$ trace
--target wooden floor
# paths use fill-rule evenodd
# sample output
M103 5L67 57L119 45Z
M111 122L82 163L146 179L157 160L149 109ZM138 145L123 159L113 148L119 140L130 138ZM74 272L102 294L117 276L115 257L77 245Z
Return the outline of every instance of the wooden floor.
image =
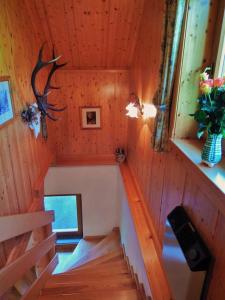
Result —
M49 278L41 292L39 300L51 300L66 299L89 300L138 300L145 299L139 290L136 282L124 258L122 249L120 245L119 233L114 231L96 245L88 245L90 246L80 259L76 261L72 267L63 273L53 275ZM84 249L84 242L81 242L80 249Z

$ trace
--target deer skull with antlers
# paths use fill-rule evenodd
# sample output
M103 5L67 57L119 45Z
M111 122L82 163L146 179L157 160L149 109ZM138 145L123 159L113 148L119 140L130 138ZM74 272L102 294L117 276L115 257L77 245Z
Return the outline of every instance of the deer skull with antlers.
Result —
M44 44L43 44L39 51L38 59L36 64L32 72L31 81L31 85L36 99L38 110L39 110L41 114L42 134L45 139L47 139L47 132L46 117L54 121L58 120L48 111L53 111L58 112L63 111L67 108L66 107L60 108L56 108L54 104L49 103L47 98L52 89L59 89L59 87L55 87L51 85L51 81L52 77L56 70L60 69L61 68L67 64L65 63L61 64L57 64L57 62L61 56L56 57L55 54L54 47L53 50L52 60L48 61L43 61L42 56L43 56L43 52ZM43 68L52 64L52 66L47 78L47 80L44 88L43 93L40 93L36 87L36 77L39 71Z

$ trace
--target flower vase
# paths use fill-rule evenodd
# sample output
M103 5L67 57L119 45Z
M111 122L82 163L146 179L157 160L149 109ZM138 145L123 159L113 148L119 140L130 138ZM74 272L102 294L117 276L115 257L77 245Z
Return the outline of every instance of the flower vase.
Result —
M212 167L219 162L222 158L222 134L208 134L208 136L202 151L202 161L210 167Z

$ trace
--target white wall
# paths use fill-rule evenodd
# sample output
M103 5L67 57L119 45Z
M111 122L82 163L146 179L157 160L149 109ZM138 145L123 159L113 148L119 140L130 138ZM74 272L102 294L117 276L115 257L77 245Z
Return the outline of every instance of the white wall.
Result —
M103 235L109 233L113 228L119 226L120 212L119 214L120 208L118 193L118 175L119 171L117 166L79 166L75 167L51 167L49 170L45 179L45 194L50 195L56 194L77 193L81 194L82 198L83 226L83 230L84 236L91 235Z
M139 282L143 283L145 290L147 296L152 296L148 281L142 256L137 237L131 214L129 207L126 193L124 187L121 175L119 173L118 186L118 192L121 205L120 214L120 223L121 243L124 245L126 254L129 258L130 263L133 267L135 272L138 276Z

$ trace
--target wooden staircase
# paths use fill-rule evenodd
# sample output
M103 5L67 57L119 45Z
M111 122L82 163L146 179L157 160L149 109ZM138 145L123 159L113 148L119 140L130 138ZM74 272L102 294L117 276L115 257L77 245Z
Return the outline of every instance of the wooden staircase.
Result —
M75 262L72 265L66 272L50 276L44 286L38 299L41 300L55 300L59 299L72 300L136 300L146 299L146 298L139 286L135 277L130 271L130 269L125 260L121 246L120 245L119 232L114 231L97 244L90 248Z

